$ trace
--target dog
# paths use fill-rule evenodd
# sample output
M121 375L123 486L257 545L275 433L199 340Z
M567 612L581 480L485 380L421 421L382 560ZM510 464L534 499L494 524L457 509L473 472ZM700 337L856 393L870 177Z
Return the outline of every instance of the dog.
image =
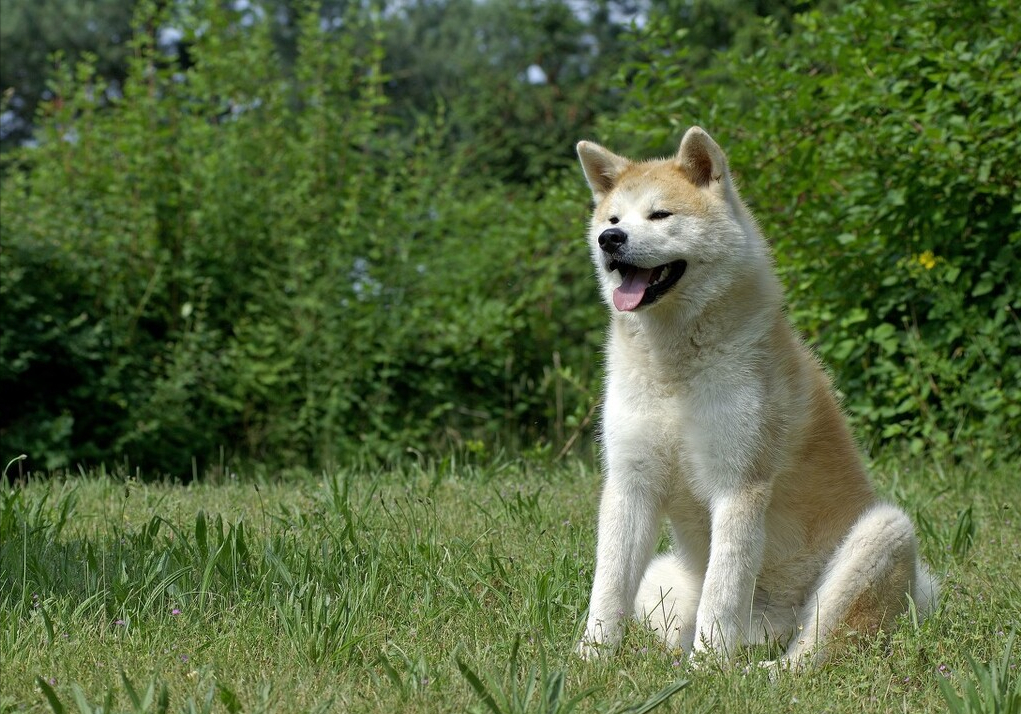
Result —
M614 651L630 614L653 629L670 646L695 656L695 664L710 656L730 663L741 646L773 642L785 649L774 667L800 668L823 663L839 635L885 631L912 601L919 617L933 610L938 582L918 556L913 524L903 511L878 499L825 371L789 324L770 249L739 195L723 151L701 127L688 129L674 158L635 162L585 140L576 149L595 203L588 238L602 296L611 312L606 351L607 375L602 420L604 487L599 508L595 573L586 625L576 652L588 660ZM664 517L672 530L673 549L653 558Z

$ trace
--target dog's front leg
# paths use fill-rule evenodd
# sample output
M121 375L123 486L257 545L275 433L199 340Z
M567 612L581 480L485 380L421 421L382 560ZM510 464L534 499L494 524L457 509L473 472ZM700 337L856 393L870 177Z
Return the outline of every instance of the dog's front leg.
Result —
M714 652L728 658L733 656L737 648L748 642L755 582L762 563L765 538L765 514L768 503L768 487L765 483L745 485L714 500L712 508L710 556L696 618L696 635L693 653Z
M612 652L620 640L624 623L633 610L637 590L656 543L659 510L657 499L651 490L611 472L602 495L598 525L596 568L586 628L577 652L588 660Z

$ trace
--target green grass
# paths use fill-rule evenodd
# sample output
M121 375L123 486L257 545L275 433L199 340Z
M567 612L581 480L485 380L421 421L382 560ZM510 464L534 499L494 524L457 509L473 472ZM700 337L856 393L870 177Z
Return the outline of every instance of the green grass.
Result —
M652 710L694 712L852 712L1021 711L1016 653L1006 649L1010 631L1021 628L1021 536L1017 464L942 466L931 458L886 458L874 471L879 489L913 514L926 558L946 577L942 603L936 615L919 624L906 614L895 631L871 641L815 673L782 676L774 684L759 670L694 671L635 626L616 657L587 665L570 654L585 613L593 569L598 471L578 460L552 467L513 458L494 463L446 462L379 472L364 470L266 477L214 476L193 485L151 484L95 473L3 487L0 505L0 712L282 711L409 712L639 712Z

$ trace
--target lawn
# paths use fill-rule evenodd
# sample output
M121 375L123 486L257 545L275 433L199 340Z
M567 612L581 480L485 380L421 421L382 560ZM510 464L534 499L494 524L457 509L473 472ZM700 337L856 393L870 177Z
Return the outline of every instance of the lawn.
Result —
M729 670L696 670L634 626L616 657L584 664L571 654L583 618L593 571L598 470L580 458L553 465L512 457L480 461L469 455L439 462L314 473L219 473L189 485L152 483L96 472L0 487L0 712L280 711L409 712L631 712L669 712L927 712L948 710L941 681L962 692L974 680L989 713L998 695L1020 706L1016 652L1002 669L1010 635L1021 623L1021 537L1017 464L945 464L937 458L898 455L880 458L873 471L880 491L913 515L926 559L946 578L937 614L919 624L905 614L896 630L867 642L818 671L771 680L764 671L743 666L766 653L753 651ZM996 664L1000 679L984 695L971 661Z

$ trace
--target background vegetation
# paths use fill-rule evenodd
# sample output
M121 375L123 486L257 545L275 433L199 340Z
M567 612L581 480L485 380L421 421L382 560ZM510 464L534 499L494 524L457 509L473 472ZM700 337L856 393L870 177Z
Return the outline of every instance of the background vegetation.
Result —
M1016 499L1021 433L1021 330L1017 262L1021 248L1020 11L1007 0L799 2L723 0L420 0L390 4L300 0L11 2L0 4L0 466L0 712L332 711L647 712L664 703L675 711L1021 712L1014 633L1021 623ZM603 315L583 238L588 196L572 152L583 136L632 154L672 153L685 128L698 122L721 142L774 248L791 300L791 317L830 366L863 441L875 448L878 490L912 514L925 556L946 579L939 610L922 624L907 613L893 633L871 639L821 671L771 682L754 664L771 652L754 648L736 669L697 672L635 628L616 659L586 665L571 657L591 581L598 477L589 440L600 389Z
M868 444L894 440L954 453L1017 454L1021 429L1021 335L1016 261L1021 245L1019 11L1009 2L721 3L428 2L368 7L338 3L110 3L97 3L89 36L46 35L54 62L20 50L60 16L62 4L5 3L3 79L7 92L0 215L0 429L3 456L30 455L29 469L113 462L184 477L222 460L318 465L464 445L481 450L519 444L554 454L588 434L599 392L602 315L582 238L588 198L572 157L573 142L586 135L635 153L671 152L689 124L705 125L727 150L749 200L774 244L792 301L792 318L824 356ZM123 29L126 4L135 18Z

